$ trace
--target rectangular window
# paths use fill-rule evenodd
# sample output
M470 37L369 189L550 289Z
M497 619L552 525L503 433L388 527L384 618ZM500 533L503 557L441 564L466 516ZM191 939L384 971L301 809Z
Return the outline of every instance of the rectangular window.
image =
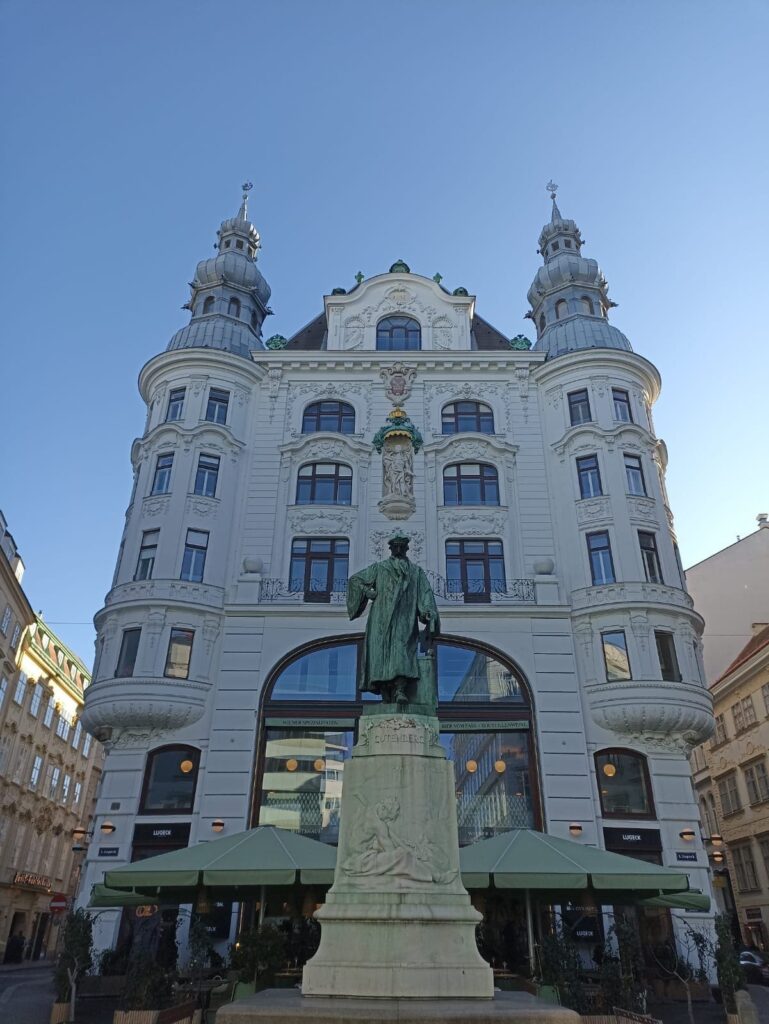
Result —
M230 396L228 391L216 388L210 388L205 415L205 420L219 424L226 424L229 399Z
M726 730L724 713L716 715L714 720L715 724L715 728L712 740L711 741L711 747L725 742L728 738Z
M55 731L57 736L61 738L65 741L68 739L69 734L70 724L64 714L60 712L57 722Z
M166 417L166 422L171 422L181 420L183 415L183 409L186 389L183 387L179 388L175 388L170 391Z
M736 774L732 772L717 781L724 816L733 814L740 810L742 806L737 785Z
M749 803L754 804L769 800L769 780L766 769L765 762L761 760L745 767L744 772L748 795Z
M741 700L743 711L745 726L746 728L756 723L757 719L752 696L749 696Z
M325 603L331 601L331 594L343 592L347 585L349 558L349 542L347 538L300 538L292 542L289 576L289 591L294 592L303 592L305 601Z
M745 726L743 711L741 703L739 701L731 706L731 710L735 732L738 733L744 730Z
M92 744L92 737L90 733L86 733L83 743L82 754L84 758L87 758L89 754L90 748Z
M769 716L769 683L763 685L761 691L764 703L765 714ZM2 704L2 700L0 700L0 705Z
M581 499L596 497L603 494L598 460L596 454L577 458L576 462Z
M36 789L39 781L43 762L42 756L36 754L32 766L29 785L31 789Z
M194 485L194 494L209 497L215 497L217 487L220 461L219 457L202 454L199 456Z
M58 787L61 774L61 769L57 766L49 766L48 770L47 787L47 795L51 798L55 798Z
M629 680L632 678L630 669L625 632L620 631L602 633L601 637L607 681Z
M571 425L577 425L592 421L588 391L584 389L567 394L570 420Z
M78 750L82 734L82 725L79 719L75 725L72 742L73 749Z
M623 422L633 422L632 417L629 395L626 390L616 388L612 388L612 393L614 416L615 420Z
M29 713L34 717L37 717L42 702L43 692L43 688L40 683L36 683L34 687L33 693L29 709Z
M26 691L27 677L24 672L20 672L13 699L16 704L23 705L25 695Z
M62 790L60 800L61 804L66 804L68 799L71 785L71 777L65 773L63 777L62 786Z
M655 639L662 680L667 681L681 682L681 675L677 658L673 634L663 631L655 631Z
M760 889L750 846L746 845L731 848L731 854L735 870L738 891L751 891Z
M164 676L173 678L188 679L194 632L193 630L173 628L171 632L164 671Z
M0 680L0 709L5 701L6 694L8 689L8 681L6 677L2 677Z
M760 850L764 865L764 867L767 877L769 877L769 837L763 837L758 840Z
M14 627L11 642L11 648L15 650L18 644L21 630L21 626L17 623Z
M134 580L148 580L152 579L160 532L159 528L143 531L141 544L134 576Z
M650 532L642 531L638 531L638 536L645 576L647 582L659 584L663 583L661 568L657 547L655 534Z
M202 582L204 573L209 534L208 532L190 529L187 532L182 564L180 579L195 582Z
M72 810L79 806L82 790L82 785L79 781L75 783L72 805Z
M599 531L599 532L587 534L586 539L590 563L592 585L599 585L616 582L608 531Z
M450 593L463 595L464 603L490 603L492 594L503 594L507 591L502 542L494 540L456 539L446 542L446 566L447 588Z
M632 495L645 496L647 495L641 460L640 457L625 453L624 460L626 475L627 492Z
M51 728L50 727L52 723L55 709L55 700L53 695L50 695L48 701L44 715L43 723L45 727Z
M152 484L151 495L165 494L170 492L171 475L174 457L172 453L158 456Z
M7 605L4 612L0 626L0 631L3 635L7 635L10 625L12 614L10 605Z
M123 631L122 640L115 673L115 677L129 677L133 675L136 661L141 632L141 628L131 628Z

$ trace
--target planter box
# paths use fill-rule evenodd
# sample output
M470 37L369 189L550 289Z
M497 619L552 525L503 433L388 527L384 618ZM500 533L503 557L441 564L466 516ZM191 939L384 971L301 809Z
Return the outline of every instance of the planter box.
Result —
M64 1003L53 1003L51 1009L50 1024L64 1024L70 1020L70 1005L69 1001Z
M156 1024L159 1010L115 1010L113 1018L113 1024Z

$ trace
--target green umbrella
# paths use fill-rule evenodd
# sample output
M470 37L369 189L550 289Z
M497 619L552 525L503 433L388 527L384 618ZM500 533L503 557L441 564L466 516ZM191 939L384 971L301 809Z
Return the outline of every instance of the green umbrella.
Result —
M645 891L656 896L663 892L685 891L690 886L686 874L590 846L527 829L515 829L495 837L460 849L460 864L464 885L473 888L486 888L492 878L497 888L528 890L602 890Z
M112 889L100 883L92 886L90 899L88 904L88 908L115 908L129 906L147 905L147 897L127 891Z
M698 890L691 890L687 892L661 894L657 896L645 898L637 901L637 905L643 907L655 907L705 912L710 911L711 901L707 895Z
M225 889L244 897L243 890L254 889L267 885L292 885L299 877L304 884L330 884L333 880L337 850L331 846L273 826L262 826L247 831L156 856L105 872L105 884L111 888L132 889L142 894L172 896L183 902L189 902L199 888Z

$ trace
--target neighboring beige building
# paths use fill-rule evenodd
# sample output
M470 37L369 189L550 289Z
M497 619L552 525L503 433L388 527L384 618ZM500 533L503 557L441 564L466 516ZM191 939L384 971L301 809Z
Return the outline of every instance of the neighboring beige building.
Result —
M11 937L21 935L25 941L23 956L37 958L53 952L56 943L58 918L50 910L54 894L71 900L77 887L79 866L72 851L74 828L87 825L92 814L103 757L101 747L83 730L78 720L90 677L83 664L32 610L21 587L23 565L0 513L0 662L0 961L20 954L18 941L9 943Z
M712 738L692 752L693 779L698 798L703 830L707 836L720 835L724 845L709 844L713 868L728 867L727 891L717 889L725 908L729 910L729 880L743 941L769 949L769 770L766 763L769 746L769 625L762 623L754 626L754 634L720 678L711 685L717 728Z
M769 622L769 515L762 513L757 516L758 529L686 570L686 584L696 610L705 618L705 631L702 638L706 679L710 685L723 674L751 638L752 623Z

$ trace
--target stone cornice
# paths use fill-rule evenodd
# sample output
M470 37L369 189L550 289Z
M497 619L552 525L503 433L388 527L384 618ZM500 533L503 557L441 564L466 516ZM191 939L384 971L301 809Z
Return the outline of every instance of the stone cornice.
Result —
M368 371L391 367L393 363L405 361L420 374L427 372L441 372L460 373L468 370L486 372L490 370L507 370L524 367L536 367L544 362L545 354L532 351L521 351L509 350L465 350L459 351L439 350L425 350L405 353L401 351L388 352L367 350L274 350L256 351L252 353L255 365L265 368L279 366L285 370L294 369L329 372L343 375L355 370Z
M265 376L266 368L241 356L217 349L192 347L165 351L151 358L140 371L138 381L139 391L145 403L149 404L149 397L159 378L170 370L181 368L187 373L205 370L213 372L222 371L229 377L240 375L244 386L248 387L261 381Z
M592 375L600 371L605 372L615 368L630 371L643 377L652 404L657 400L661 389L661 378L658 370L650 361L634 352L629 352L619 349L596 348L574 351L550 360L533 370L534 379L543 386L557 383L560 376L569 379L574 377L574 371L583 368Z
M302 434L295 440L283 444L278 447L279 452L289 454L299 454L307 449L324 445L336 449L344 447L354 454L363 455L371 453L373 449L372 445L361 440L357 436L325 431L320 431L312 433Z
M569 428L558 441L554 442L551 446L557 455L561 455L576 448L579 442L583 438L588 441L606 446L610 448L622 442L624 437L632 438L635 443L639 443L652 454L658 449L660 443L648 430L636 423L624 422L610 429L605 428L592 421Z
M139 458L152 448L158 445L166 435L176 443L205 441L208 436L227 446L231 455L236 455L246 447L245 443L235 438L229 427L204 420L192 427L183 427L177 422L164 422L159 424L142 437L134 440L131 450L131 461L135 469Z
M434 441L424 445L425 454L433 453L437 455L445 454L450 457L452 449L469 443L477 447L487 447L502 455L515 455L519 449L518 445L512 444L504 439L504 435L496 435L473 432L463 432L455 434L442 436L440 440Z
M762 672L767 672L766 682L769 682L769 646L765 646L754 652L744 663L738 666L731 672L721 677L711 686L710 691L715 701L719 701Z

